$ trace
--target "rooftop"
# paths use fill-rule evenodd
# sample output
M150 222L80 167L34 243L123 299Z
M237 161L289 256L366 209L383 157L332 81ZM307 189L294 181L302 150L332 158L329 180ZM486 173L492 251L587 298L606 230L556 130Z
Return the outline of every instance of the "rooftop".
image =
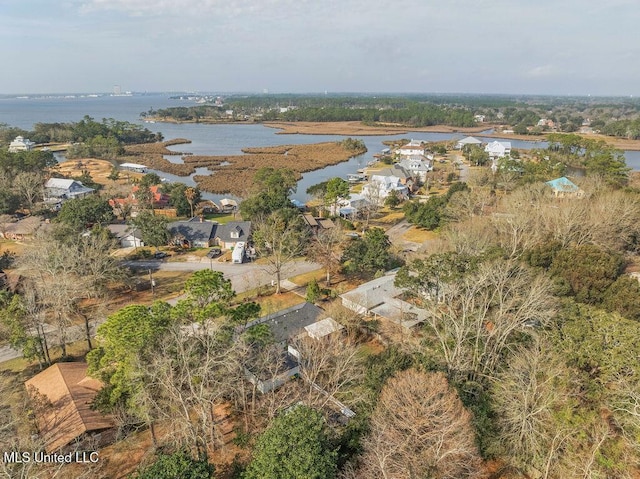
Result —
M25 382L28 393L34 401L43 398L47 404L36 404L35 411L36 418L40 432L45 440L47 452L53 452L65 446L79 436L86 432L106 429L114 426L113 419L91 409L91 404L95 396L102 386L100 381L87 376L87 363L59 363L52 366Z

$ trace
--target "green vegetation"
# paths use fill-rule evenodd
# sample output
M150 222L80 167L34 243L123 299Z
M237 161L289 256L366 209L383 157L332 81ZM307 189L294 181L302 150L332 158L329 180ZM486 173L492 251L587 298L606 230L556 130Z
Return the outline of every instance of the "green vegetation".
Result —
M371 278L375 275L385 271L391 267L393 262L393 258L389 251L390 245L389 239L382 228L370 228L362 237L355 240L345 249L342 259L343 264L343 270L346 274L358 276L365 278Z
M171 454L161 453L157 454L153 463L143 468L131 477L131 479L210 479L214 476L215 468L205 460L199 460L193 459L189 453L184 451L179 451Z
M290 411L285 411L275 418L264 433L259 437L255 447L252 459L242 477L244 479L276 478L281 479L331 479L336 477L337 469L337 455L332 446L325 428L325 423L321 414L307 406L296 405Z
M284 168L277 169L271 168L261 168L256 172L255 179L255 193L243 201L240 206L240 211L244 219L254 220L261 217L265 217L278 210L293 207L288 197L295 189L297 184L295 175L291 170Z
M114 217L113 211L106 199L96 195L91 195L86 197L69 200L64 202L61 209L56 217L56 221L64 224L70 227L74 232L80 232L95 225L105 225L110 223Z
M415 201L407 202L403 207L403 211L407 220L411 223L429 230L433 230L444 224L447 218L447 214L445 209L452 196L456 193L468 190L467 184L463 182L457 182L452 185L444 196L430 196L426 202L420 203Z

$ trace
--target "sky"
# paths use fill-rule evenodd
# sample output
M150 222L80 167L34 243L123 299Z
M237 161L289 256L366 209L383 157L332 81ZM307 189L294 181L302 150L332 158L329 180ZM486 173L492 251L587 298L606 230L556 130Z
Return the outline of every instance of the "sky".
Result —
M0 0L0 56L3 66L0 76L0 94L83 92L111 92L116 84L124 91L164 91L306 93L320 92L481 93L623 96L640 94L640 9L634 0L199 0Z

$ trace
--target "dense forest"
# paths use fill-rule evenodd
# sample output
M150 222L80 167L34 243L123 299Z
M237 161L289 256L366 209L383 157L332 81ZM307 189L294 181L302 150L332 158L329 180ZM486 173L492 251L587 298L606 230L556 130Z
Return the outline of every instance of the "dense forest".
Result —
M61 123L36 123L31 131L25 130L0 123L0 144L9 144L16 136L21 135L38 144L55 143L67 143L90 142L99 139L107 141L111 140L121 145L155 142L163 139L161 134L152 132L145 128L130 122L117 120L110 118L99 122L87 115L81 120L77 122Z

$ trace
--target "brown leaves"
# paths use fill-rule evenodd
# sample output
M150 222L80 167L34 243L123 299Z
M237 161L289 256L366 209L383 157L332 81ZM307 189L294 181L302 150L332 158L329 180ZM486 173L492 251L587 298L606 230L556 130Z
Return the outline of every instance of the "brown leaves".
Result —
M442 479L478 478L483 476L479 454L475 443L470 413L463 406L454 389L450 387L443 373L426 373L410 369L390 379L384 387L376 408L371 418L371 433L363 441L364 450L357 476L363 478L401 479L415 477L432 477Z

